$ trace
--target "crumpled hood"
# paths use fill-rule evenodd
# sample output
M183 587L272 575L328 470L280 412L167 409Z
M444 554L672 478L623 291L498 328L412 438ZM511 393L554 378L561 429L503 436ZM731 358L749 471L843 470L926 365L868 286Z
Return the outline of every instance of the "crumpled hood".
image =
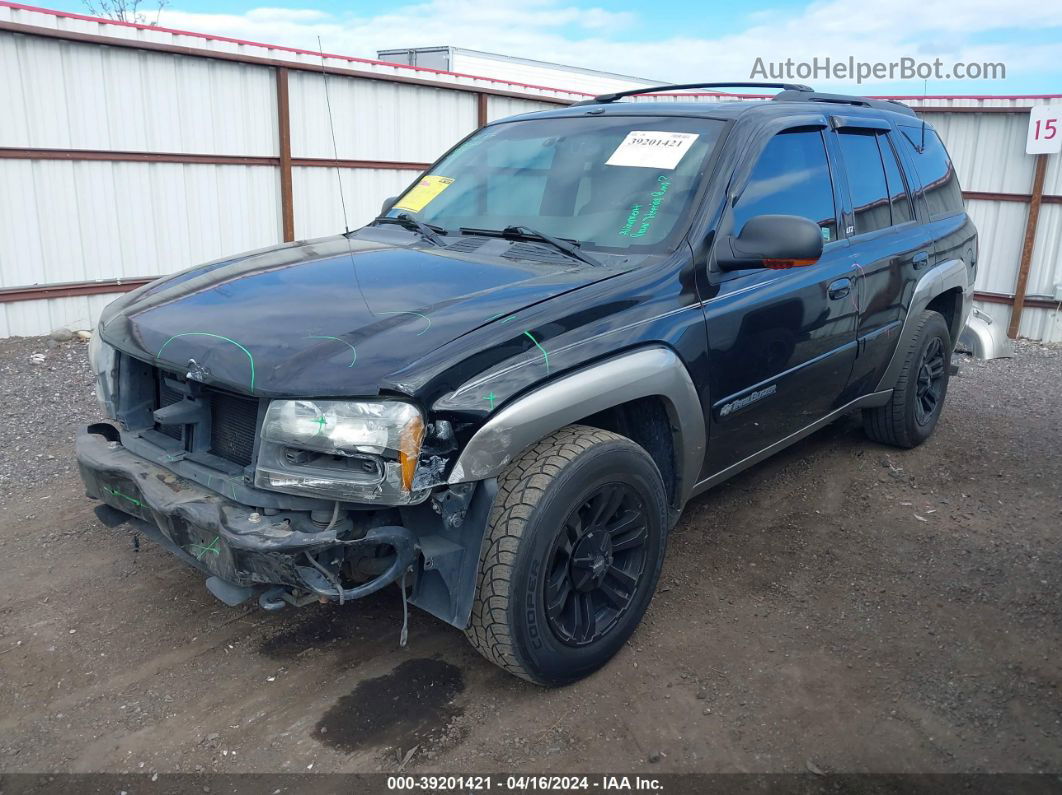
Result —
M376 394L392 373L428 356L444 344L517 310L616 274L579 264L559 265L458 253L439 248L416 248L338 236L271 248L193 268L151 283L112 303L103 313L104 339L127 353L176 371L194 373L197 380L260 396L320 397Z

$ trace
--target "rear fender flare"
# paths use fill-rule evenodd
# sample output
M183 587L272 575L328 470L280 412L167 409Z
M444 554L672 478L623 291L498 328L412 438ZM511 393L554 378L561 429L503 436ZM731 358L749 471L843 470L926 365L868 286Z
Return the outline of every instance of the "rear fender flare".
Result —
M944 262L927 271L917 282L895 347L889 363L874 392L895 388L908 350L914 336L917 319L935 297L955 288L962 289L963 303L959 326L959 330L963 327L972 306L972 287L969 282L968 267L963 259L952 259Z

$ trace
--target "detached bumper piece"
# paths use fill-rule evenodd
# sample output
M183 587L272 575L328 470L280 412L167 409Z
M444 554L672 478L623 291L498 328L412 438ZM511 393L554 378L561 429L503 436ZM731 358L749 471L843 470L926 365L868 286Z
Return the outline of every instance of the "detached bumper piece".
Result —
M263 607L279 606L282 594L300 591L342 602L366 596L398 580L417 560L419 552L414 534L405 527L393 525L370 528L361 538L339 537L336 529L305 532L294 528L296 513L281 511L273 515L260 515L251 507L238 503L136 455L121 445L115 427L95 424L79 434L76 444L77 461L88 495L136 518L135 529L156 541L183 561L210 575L209 590L228 604L238 603L255 592L262 592ZM359 557L359 552L376 564L373 577L350 588L343 585L333 564Z

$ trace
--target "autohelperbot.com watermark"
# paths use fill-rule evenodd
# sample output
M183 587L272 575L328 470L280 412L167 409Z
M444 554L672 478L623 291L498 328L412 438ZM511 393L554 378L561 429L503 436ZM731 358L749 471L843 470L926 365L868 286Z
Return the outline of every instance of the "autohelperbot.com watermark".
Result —
M750 73L749 79L781 81L818 79L823 80L843 80L861 83L867 80L959 80L965 79L988 80L1006 80L1006 65L1001 62L954 62L947 64L940 58L921 60L911 57L902 57L894 61L875 62L858 60L852 56L845 58L816 57L808 61L800 61L790 58L778 61L765 60L761 57L756 58Z

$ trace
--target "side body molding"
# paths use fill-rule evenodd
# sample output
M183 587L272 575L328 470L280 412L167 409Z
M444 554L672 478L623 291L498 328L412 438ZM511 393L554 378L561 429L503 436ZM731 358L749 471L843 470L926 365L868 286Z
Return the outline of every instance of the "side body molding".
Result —
M955 288L961 289L963 293L962 313L958 327L961 331L965 323L973 304L973 286L969 282L969 270L967 265L962 259L952 259L944 262L927 271L917 282L907 311L899 337L888 366L876 388L875 392L893 388L899 376L906 353L909 349L917 318L933 299L939 295Z
M676 493L682 505L690 494L703 464L706 439L704 416L699 396L685 366L676 354L668 348L656 346L619 355L557 379L517 399L500 410L476 432L458 458L448 482L452 484L480 480L496 476L524 450L551 433L582 418L635 399L656 396L663 398L667 408L676 455L676 470L680 479Z

